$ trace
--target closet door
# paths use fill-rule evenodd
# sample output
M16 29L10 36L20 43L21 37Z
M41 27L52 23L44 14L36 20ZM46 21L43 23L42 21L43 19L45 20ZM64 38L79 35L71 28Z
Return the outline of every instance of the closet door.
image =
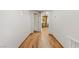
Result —
M34 31L38 31L38 14L35 13L34 16Z

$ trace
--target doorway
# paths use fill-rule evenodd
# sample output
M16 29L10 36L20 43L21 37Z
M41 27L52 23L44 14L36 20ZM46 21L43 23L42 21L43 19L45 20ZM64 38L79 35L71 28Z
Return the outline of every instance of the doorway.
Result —
M42 16L42 28L48 27L47 20L47 16Z
M42 16L42 31L48 31L48 16Z

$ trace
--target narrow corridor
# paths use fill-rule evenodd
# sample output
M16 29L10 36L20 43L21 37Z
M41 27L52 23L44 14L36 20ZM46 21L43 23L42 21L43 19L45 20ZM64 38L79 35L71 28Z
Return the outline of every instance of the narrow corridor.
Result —
M24 48L63 48L61 47L68 48L79 48L79 31L78 33L79 27L79 10L1 10L0 13L0 28L1 26L0 31L0 48L19 48L17 47ZM47 27L49 28L46 28Z

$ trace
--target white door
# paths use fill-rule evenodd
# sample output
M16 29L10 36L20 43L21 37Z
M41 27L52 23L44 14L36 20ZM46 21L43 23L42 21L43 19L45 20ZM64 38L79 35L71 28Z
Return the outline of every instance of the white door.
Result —
M38 14L34 14L34 31L41 31L41 16Z

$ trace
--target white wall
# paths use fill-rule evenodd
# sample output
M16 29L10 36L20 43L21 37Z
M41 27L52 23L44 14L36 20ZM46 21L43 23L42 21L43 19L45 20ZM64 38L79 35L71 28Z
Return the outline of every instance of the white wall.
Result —
M64 47L79 47L79 25L78 27L79 23L79 11L75 10L74 11L70 10L71 11L67 10L63 11L63 10L58 11L57 9L57 11L53 11L49 14L53 16L49 19L49 32L55 35L60 42L61 42Z
M0 47L13 47L11 48L15 47L14 48L19 46L28 35L32 32L31 23L32 21L30 15L31 15L29 11L15 10L3 10L5 11L0 11Z

